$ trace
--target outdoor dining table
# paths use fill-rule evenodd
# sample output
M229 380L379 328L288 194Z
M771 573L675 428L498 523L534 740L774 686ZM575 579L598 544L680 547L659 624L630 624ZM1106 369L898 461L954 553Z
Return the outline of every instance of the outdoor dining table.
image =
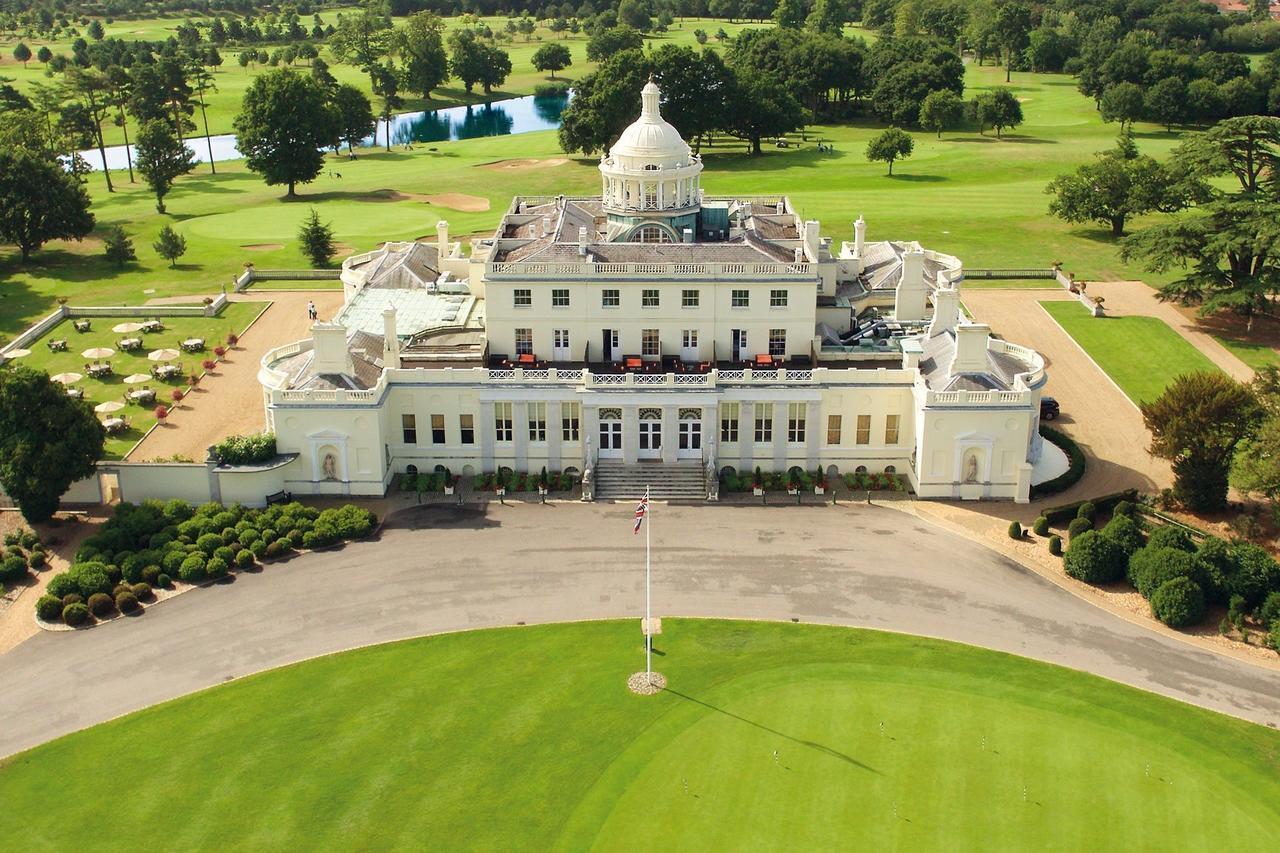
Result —
M77 332L88 332L91 327L91 322L87 318L82 320L77 320L73 321L73 326Z
M49 349L54 352L62 352L68 350L68 343L66 339L55 339L48 342Z
M155 366L153 369L154 376L159 379L166 380L180 375L182 369L180 365L168 364Z
M93 364L88 366L87 371L90 376L96 378L112 375L113 370L109 363Z
M184 350L193 352L203 350L205 346L205 342L204 339L198 338L190 338L181 342L181 346Z
M141 325L141 331L145 333L150 333L163 331L164 327L162 323L158 320L149 320L143 322Z
M126 351L130 351L142 348L143 342L141 338L126 338L119 341L119 348Z
M104 419L102 423L104 430L108 433L113 433L123 431L125 427L125 423L124 418L114 417Z
M139 389L128 392L128 397L132 402L140 404L153 403L156 398L156 392L151 389Z
M65 389L68 396L77 399L82 399L84 395L83 389L74 387L69 387Z

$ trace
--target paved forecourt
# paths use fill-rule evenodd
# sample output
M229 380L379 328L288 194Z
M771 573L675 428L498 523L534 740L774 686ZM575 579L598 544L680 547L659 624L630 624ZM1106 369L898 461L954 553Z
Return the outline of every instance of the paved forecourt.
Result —
M644 539L630 534L633 505L555 503L413 509L391 518L379 539L278 564L215 588L192 592L157 606L140 618L122 619L92 630L34 636L0 659L0 756L161 701L281 664L359 646L426 634L515 624L633 616L643 614ZM879 628L960 641L1062 664L1257 722L1280 723L1280 673L1214 654L1132 624L1080 600L1016 563L900 511L865 504L835 507L657 506L652 513L655 613L662 616L738 617L805 621Z

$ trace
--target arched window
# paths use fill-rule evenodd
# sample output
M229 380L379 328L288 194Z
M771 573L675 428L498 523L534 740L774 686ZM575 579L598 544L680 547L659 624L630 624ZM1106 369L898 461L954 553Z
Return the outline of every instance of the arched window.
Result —
M860 465L855 468L855 474L866 474L867 470L866 466Z
M416 478L418 474L418 468L415 464L410 464L406 466L405 473L406 477L412 478Z
M893 465L889 465L884 468L884 473L892 475L896 473L896 467Z
M636 231L634 239L636 242L647 243L667 243L671 242L670 236L666 230L658 226L651 225L640 228Z

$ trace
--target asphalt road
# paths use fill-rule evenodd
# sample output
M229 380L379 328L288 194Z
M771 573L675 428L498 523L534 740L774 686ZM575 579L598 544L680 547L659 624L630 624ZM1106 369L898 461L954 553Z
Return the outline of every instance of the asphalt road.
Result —
M297 559L156 605L148 613L84 631L39 634L0 658L0 756L152 704L272 667L348 648L434 633L513 624L637 616L643 613L644 537L631 535L631 504L552 504L464 509L436 506L392 517L379 539ZM655 506L652 529L655 615L787 619L885 629L950 639L1057 663L1255 721L1280 725L1280 674L1211 653L1160 635L1098 609L1001 556L904 513L877 507Z

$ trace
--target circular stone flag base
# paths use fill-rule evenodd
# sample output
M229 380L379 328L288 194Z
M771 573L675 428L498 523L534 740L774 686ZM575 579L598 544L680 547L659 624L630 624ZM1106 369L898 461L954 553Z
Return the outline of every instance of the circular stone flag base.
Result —
M630 691L639 695L654 695L666 687L667 683L665 676L657 672L650 673L638 672L631 675L628 679L627 684Z

